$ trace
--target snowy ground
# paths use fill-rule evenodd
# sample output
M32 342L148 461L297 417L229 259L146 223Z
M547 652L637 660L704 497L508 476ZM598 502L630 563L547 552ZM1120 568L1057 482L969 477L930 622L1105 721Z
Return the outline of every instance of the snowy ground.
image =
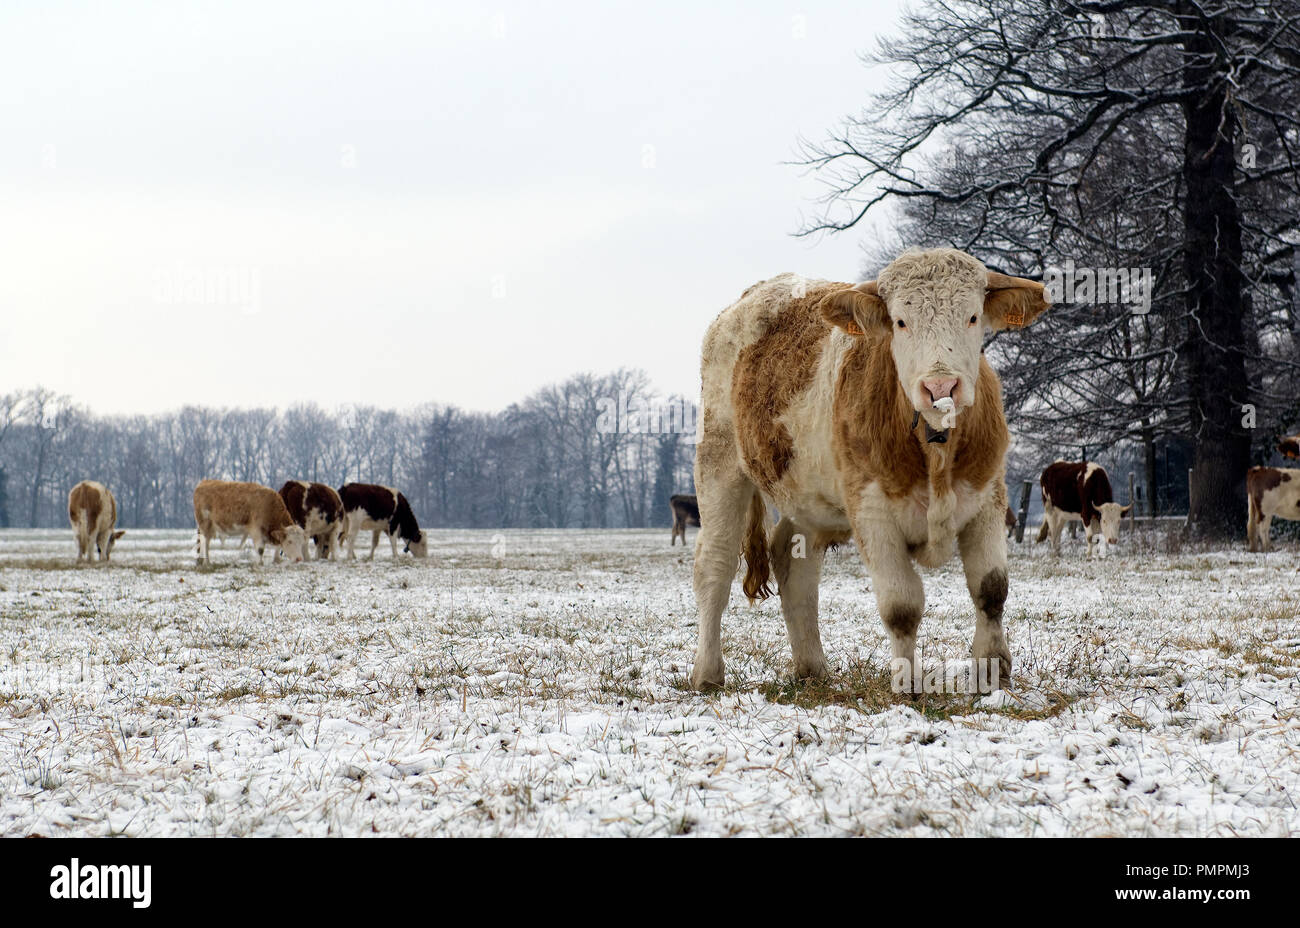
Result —
M256 566L248 553L214 547L214 567L195 569L191 532L130 531L108 569L75 566L71 532L0 531L0 835L670 835L1286 835L1300 833L1300 552L1180 551L1155 541L1139 556L1128 539L1108 561L1084 561L1079 541L1059 563L1041 548L1013 547L1007 624L1017 675L1010 688L991 697L894 697L884 674L889 649L853 547L830 554L822 589L822 634L835 674L822 684L795 684L777 601L750 608L737 591L723 623L729 687L706 697L685 688L695 641L689 550L669 548L666 528L654 531L434 532L429 562L390 561L386 542L375 562ZM958 564L928 573L922 640L926 663L967 656L974 622Z

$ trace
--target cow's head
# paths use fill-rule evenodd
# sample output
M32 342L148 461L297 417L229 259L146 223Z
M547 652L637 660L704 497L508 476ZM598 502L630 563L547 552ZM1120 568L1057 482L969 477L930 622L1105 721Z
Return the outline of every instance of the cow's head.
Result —
M1285 437L1280 440L1277 446L1278 451L1286 458L1296 459L1300 459L1300 434Z
M934 401L951 396L958 411L974 403L984 333L1028 325L1047 308L1050 302L1042 283L989 271L977 259L954 249L941 248L928 251L909 250L883 269L877 279L831 293L819 304L824 319L857 337L888 336L899 380L914 410L922 414L933 428L939 428L944 412L935 409Z
M1130 511L1133 505L1123 506L1113 502L1099 504L1095 506L1098 515L1090 527L1089 544L1095 539L1100 546L1100 554L1105 555L1108 545L1117 545L1121 521Z
M405 549L417 558L426 558L428 554L428 544L427 531L421 530L418 534L417 538L413 540L408 540Z
M112 532L102 552L103 559L108 560L117 540L121 538L125 534L125 530L117 530Z
M307 538L304 528L295 524L291 524L285 528L273 531L271 535L271 540L288 559L295 563L304 561L307 551Z

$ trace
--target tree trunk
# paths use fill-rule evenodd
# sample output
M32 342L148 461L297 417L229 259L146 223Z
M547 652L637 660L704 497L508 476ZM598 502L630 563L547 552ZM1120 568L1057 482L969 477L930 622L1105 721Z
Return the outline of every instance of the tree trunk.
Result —
M1157 496L1157 452L1153 430L1150 426L1150 419L1143 420L1142 442L1144 453L1144 477L1147 490L1149 514L1153 519L1159 515Z
M1184 86L1195 93L1183 106L1186 119L1184 173L1186 188L1185 229L1185 262L1189 332L1187 359L1191 405L1190 426L1194 447L1192 500L1187 529L1202 537L1226 538L1241 532L1245 500L1244 481L1249 462L1250 438L1242 423L1242 406L1250 400L1243 346L1243 308L1240 269L1242 242L1240 218L1234 194L1236 115L1228 96L1228 82L1216 66L1214 48L1198 22L1185 49Z
M33 528L38 527L39 504L40 492L43 481L48 446L44 437L43 427L38 424L37 429L38 452L33 480L30 502L30 513L29 526Z

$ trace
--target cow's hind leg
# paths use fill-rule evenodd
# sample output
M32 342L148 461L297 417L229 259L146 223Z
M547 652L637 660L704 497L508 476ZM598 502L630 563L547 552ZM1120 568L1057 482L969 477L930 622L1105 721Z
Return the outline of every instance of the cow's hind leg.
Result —
M693 568L694 586L698 617L698 645L691 678L691 685L698 690L721 688L724 681L724 664L721 647L721 616L727 605L738 562L748 511L756 489L736 466L727 468L724 473L705 473L697 466L696 484L704 526L697 535ZM729 452L734 461L734 448L708 450L702 446L696 460L716 461L719 451Z
M816 677L825 674L826 663L818 628L818 590L825 549L811 545L807 534L788 519L782 518L772 535L770 549L797 677Z
M1012 662L1002 625L1004 606L1008 591L1007 556L1006 541L1001 532L1003 505L986 505L958 535L958 544L968 588L976 609L976 624L972 652L976 662L976 681L981 692L989 692L1011 678Z

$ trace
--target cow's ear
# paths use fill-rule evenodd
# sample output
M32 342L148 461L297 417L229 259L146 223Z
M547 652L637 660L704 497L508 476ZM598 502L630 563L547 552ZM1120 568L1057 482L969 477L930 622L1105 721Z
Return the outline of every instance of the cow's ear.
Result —
M125 530L118 530L113 532L112 537L114 541L123 537L126 532Z
M853 336L887 333L890 327L890 320L885 301L879 296L876 281L869 281L833 292L821 300L819 307L823 319L830 324L839 327Z
M1041 282L1010 276L989 270L987 277L984 311L986 321L990 329L996 331L1011 328L1019 328L1029 325L1050 306L1050 298Z

